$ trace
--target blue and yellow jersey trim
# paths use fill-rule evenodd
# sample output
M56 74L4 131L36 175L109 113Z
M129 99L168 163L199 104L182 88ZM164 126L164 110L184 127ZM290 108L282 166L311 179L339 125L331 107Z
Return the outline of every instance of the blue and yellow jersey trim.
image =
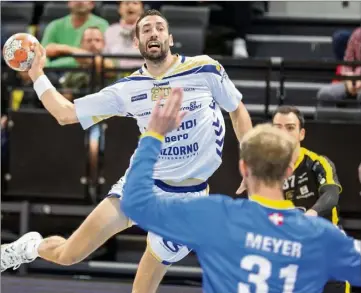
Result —
M174 66L173 70L167 72L161 75L157 76L151 76L147 73L145 68L141 68L130 75L119 80L115 83L131 81L155 80L159 80L172 78L182 76L193 74L202 73L212 73L221 76L222 74L222 67L219 62L206 55L201 55L193 57L178 56L170 67Z
M256 194L249 196L249 199L258 203L261 205L270 208L283 210L281 209L294 209L295 207L292 201L286 200L272 200L262 196Z
M165 137L162 135L156 132L150 131L148 131L144 133L139 137L142 138L147 137L151 137L155 138L160 141L163 142L164 142Z

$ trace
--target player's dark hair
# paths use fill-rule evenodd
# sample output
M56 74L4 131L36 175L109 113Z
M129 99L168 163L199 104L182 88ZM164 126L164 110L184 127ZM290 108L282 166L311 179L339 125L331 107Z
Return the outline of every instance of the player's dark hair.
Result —
M168 27L169 29L169 24L167 19L166 18L161 12L155 9L151 9L146 11L138 18L140 19L137 20L135 32L136 33L136 37L139 38L139 22L143 19L148 16L158 16L162 18L166 21Z
M273 114L272 118L272 122L276 114L286 114L293 113L298 118L300 126L300 129L304 128L305 124L305 120L303 115L299 109L297 107L288 105L284 105L279 107L278 107Z

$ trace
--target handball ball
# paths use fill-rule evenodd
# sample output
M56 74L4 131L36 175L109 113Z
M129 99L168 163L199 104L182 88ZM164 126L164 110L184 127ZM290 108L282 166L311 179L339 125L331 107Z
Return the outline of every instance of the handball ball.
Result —
M29 34L25 33L18 33L11 36L6 42L3 48L3 53L4 59L8 66L14 70L19 71L27 71L30 69L35 56L35 54L31 47L33 44L38 43L38 40L33 36Z

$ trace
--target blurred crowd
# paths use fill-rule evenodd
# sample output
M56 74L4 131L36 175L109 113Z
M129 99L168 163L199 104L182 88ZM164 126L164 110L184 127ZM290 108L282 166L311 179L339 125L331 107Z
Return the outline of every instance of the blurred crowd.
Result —
M141 66L143 61L139 51L133 47L133 41L136 21L145 9L161 9L163 5L210 6L218 5L223 10L211 9L209 25L213 27L221 26L230 28L219 41L215 43L231 42L231 48L228 52L222 48L212 52L231 55L235 58L249 58L246 36L250 31L252 26L252 18L255 14L253 7L253 2L223 2L195 1L183 2L151 1L147 2L135 1L106 2L84 1L69 1L67 4L68 14L62 17L43 22L44 8L47 2L36 2L32 23L37 29L35 34L45 48L48 58L46 68L64 68L63 72L52 72L48 75L53 84L70 100L85 94L84 89L95 91L106 85L101 82L100 74L103 67L109 69L115 67L124 69L124 73L106 72L106 82L109 84L118 78L131 73L133 69ZM338 30L333 36L333 44L335 59L349 61L361 61L361 26L352 31ZM330 84L320 89L317 96L319 101L326 104L330 101L342 103L343 100L350 100L361 101L361 80L335 80ZM8 72L8 77L18 89L11 91L10 107L15 110L24 105L28 104L32 107L42 107L31 88L31 81L26 72ZM112 17L101 16L98 5L112 4L117 6L117 20ZM336 69L336 74L349 75L361 75L361 67L340 66ZM8 92L2 87L3 116L7 107L7 100ZM68 56L76 54L90 54L95 55L95 65L92 58L76 57ZM103 58L101 54L116 55L126 55L131 57L125 58ZM89 88L91 75L89 73L91 69L95 71L96 82ZM6 30L1 30L2 47L8 36ZM75 68L90 69L81 71L65 71L69 68ZM211 46L206 46L206 54L212 53ZM2 125L6 124L6 117L2 117ZM216 34L213 28L212 35ZM28 86L28 90L22 88Z
M254 2L212 1L190 1L184 2L162 1L105 1L101 2L91 1L69 1L65 7L66 15L58 18L46 15L45 8L48 2L35 2L35 9L32 17L31 24L35 28L32 32L46 49L47 57L47 68L59 68L47 74L52 83L70 100L98 90L120 78L129 74L144 63L138 50L133 47L133 41L137 19L145 9L161 9L163 5L171 5L205 7L210 7L209 24L210 29L207 35L207 42L204 53L209 54L230 55L234 58L250 58L246 39L246 35L252 31L252 19L257 13L254 8ZM1 124L2 144L6 143L5 127L7 122L7 109L17 110L21 107L43 108L32 89L31 81L26 72L17 72L9 70L2 75L3 84L1 88L2 94L2 111ZM317 92L317 99L322 104L335 103L341 106L344 101L355 101L361 102L361 80L335 80L330 84L323 87ZM332 41L335 60L343 61L361 61L361 26L351 30L344 30L336 31L332 37ZM336 75L361 76L361 67L339 66L335 70ZM14 31L1 29L1 48ZM99 138L100 128L96 125L91 131L91 143ZM109 4L113 5L110 14L100 13L100 7ZM122 73L112 71L102 72L103 68L111 69L116 67L123 69ZM80 57L69 55L85 55L92 55L96 59ZM14 87L10 92L6 86L8 79ZM128 57L111 58L110 55L124 55ZM216 27L223 27L223 30L217 30ZM4 148L1 155L6 155ZM84 70L67 70L78 68ZM225 42L231 46L224 46ZM99 146L95 143L95 149Z

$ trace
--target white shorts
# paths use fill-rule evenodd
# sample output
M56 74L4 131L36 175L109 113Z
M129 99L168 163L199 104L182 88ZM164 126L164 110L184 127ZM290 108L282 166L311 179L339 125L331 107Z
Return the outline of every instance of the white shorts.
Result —
M148 246L152 254L157 260L166 265L170 265L171 264L179 261L189 254L191 250L187 247L181 244L166 240L159 236L153 233L148 232L147 240ZM193 186L176 187L168 185L160 180L155 180L155 184L153 189L156 194L160 196L188 196L193 197L204 196L208 195L208 184L205 182L199 185ZM125 183L125 176L124 176L115 184L114 184L108 194L108 196L115 196L121 200L123 193L123 187ZM129 226L136 225L132 220Z

